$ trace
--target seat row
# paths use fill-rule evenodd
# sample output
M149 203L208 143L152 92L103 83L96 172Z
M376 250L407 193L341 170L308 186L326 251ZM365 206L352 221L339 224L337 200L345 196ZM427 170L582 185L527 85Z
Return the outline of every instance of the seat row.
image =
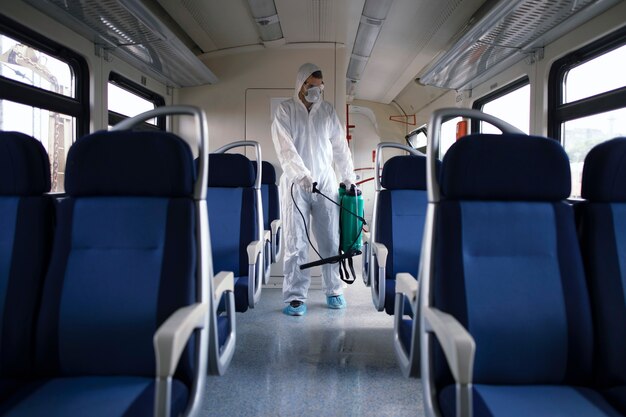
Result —
M461 416L626 416L626 292L624 238L626 230L626 138L611 140L593 149L586 158L583 176L583 202L575 206L580 215L577 222L574 207L568 200L571 182L568 156L555 140L522 134L509 125L483 113L462 109L445 109L435 112L430 122L431 132L427 160L428 204L418 281L406 273L396 277L396 310L409 299L415 319L405 316L396 322L395 339L404 337L419 348L426 415ZM471 135L455 143L446 153L437 176L438 126L449 116L469 117L489 122L505 132L501 135ZM412 322L409 328L401 322Z
M375 175L375 193L370 231L364 234L363 264L362 275L365 285L371 287L372 300L375 308L394 316L402 330L394 341L402 373L406 376L417 376L419 372L419 349L413 349L410 336L412 327L413 314L408 301L398 304L399 311L395 313L396 283L396 275L404 273L415 275L420 265L422 241L428 201L426 187L426 156L413 148L393 142L382 142L377 146L376 153L375 172L382 175ZM395 149L403 151L408 154L391 157L380 169L384 149Z
M218 253L222 238L208 214L211 189L205 115L200 110L185 106L158 108L121 123L113 131L96 133L79 139L67 153L65 196L56 199L46 194L50 189L50 172L47 153L39 141L17 132L0 132L0 380L0 415L12 415L89 416L195 414L199 408L206 373L223 374L233 355L236 338L235 307L250 301L247 290L239 294L241 271L212 273L219 270ZM175 135L162 132L132 132L124 129L161 114L184 114L196 116L201 157L195 163L188 145ZM257 249L254 265L262 263L263 242L252 245ZM252 237L258 241L259 231Z

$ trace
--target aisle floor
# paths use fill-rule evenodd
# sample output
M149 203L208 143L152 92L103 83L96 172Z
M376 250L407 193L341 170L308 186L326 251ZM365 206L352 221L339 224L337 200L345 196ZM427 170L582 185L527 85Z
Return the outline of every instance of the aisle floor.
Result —
M237 341L236 352L229 369L224 376L208 376L202 416L330 416L423 416L421 383L416 379L407 379L402 376L393 351L393 317L374 309L369 289L359 279L344 291L348 305L347 310L331 310L326 307L324 294L319 290L309 291L308 312L304 317L291 317L283 314L282 289L264 288L259 306L237 315Z

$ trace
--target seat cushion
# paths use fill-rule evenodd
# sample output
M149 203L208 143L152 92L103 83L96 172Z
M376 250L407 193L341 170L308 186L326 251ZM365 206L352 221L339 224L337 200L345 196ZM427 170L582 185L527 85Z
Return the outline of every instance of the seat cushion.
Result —
M603 391L605 398L617 409L624 415L626 415L626 385L621 386L609 389Z
M10 397L16 392L23 387L32 382L27 379L19 379L3 377L4 378L0 378L0 403L3 403L6 399Z
M449 199L512 201L559 201L567 198L570 194L571 184L569 160L563 148L558 141L541 137L512 134L500 135L482 134L466 136L464 140L455 142L446 154L442 163L440 182L442 196Z
M621 416L599 393L591 389L566 386L539 385L533 386L511 386L473 385L473 407L474 417L495 417L499 416L514 417L577 417L594 417L606 416L617 417ZM444 417L455 417L455 385L450 385L443 389L439 396L439 403Z
M83 416L87 417L141 416L152 417L154 410L154 379L137 377L76 377L51 379L34 383L23 389L3 405L0 409L0 414L13 417L24 416L34 416L61 417L69 416L78 417ZM187 402L188 392L184 384L177 380L172 381L171 415L175 416L183 412Z
M191 150L184 140L169 132L102 131L81 138L70 148L67 159L65 186L66 193L73 196L119 195L163 197L190 197L193 193L195 175Z
M248 296L248 290L249 280L248 276L242 276L238 277L235 277L235 289L234 293L235 297L235 308L236 312L243 312L247 311L249 305Z
M592 363L592 330L590 309L571 207L564 203L488 202L471 201L460 203L445 200L439 205L437 256L434 267L438 273L434 281L434 306L455 316L474 338L476 345L475 363L473 377L475 383L511 385L544 384L585 385L590 382ZM437 356L436 371L439 378L447 373L444 357ZM447 386L449 382L438 378L438 386Z
M53 211L51 199L44 197L10 197L0 196L0 369L0 375L5 378L16 377L23 377L30 372L34 345L33 336L40 293L49 258L52 239Z
M603 387L609 387L626 385L626 328L624 324L626 320L626 266L624 262L626 251L626 203L600 203L584 202L582 211L581 243L594 311L594 336L595 340L594 351L595 358L594 369L598 383Z
M0 195L7 195L38 196L51 190L50 166L47 153L40 141L20 132L0 132Z
M387 279L385 282L385 298L384 307L387 314L393 315L395 306L395 279Z

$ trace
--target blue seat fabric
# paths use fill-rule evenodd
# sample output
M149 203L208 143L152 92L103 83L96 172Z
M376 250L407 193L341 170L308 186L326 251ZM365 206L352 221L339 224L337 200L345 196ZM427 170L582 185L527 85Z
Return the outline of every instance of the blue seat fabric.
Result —
M27 135L16 132L0 132L0 340L0 402L33 377L34 339L37 308L50 253L53 227L53 201L43 193L50 191L50 167L46 151L39 141Z
M245 156L238 154L209 154L209 184L207 198L213 262L213 268L216 273L220 271L233 271L235 278L235 309L238 313L247 311L249 305L248 294L248 286L253 284L249 283L247 245L257 239L256 212L254 197L254 173L252 164Z
M626 164L626 138L616 138L596 146L589 152L585 160L582 184L582 197L586 200L582 204L580 224L582 250L591 293L594 312L595 338L595 372L596 382L614 406L626 416L626 266L625 262L626 250Z
M196 286L195 207L193 199L193 163L191 151L182 139L167 133L139 132L101 132L80 139L70 148L66 169L66 191L68 195L57 204L57 221L50 264L44 284L36 333L35 360L39 381L21 390L2 405L6 415L77 415L102 416L152 415L154 407L154 379L156 368L152 339L155 331L174 311L197 301ZM183 353L173 379L172 414L176 415L185 409L193 378L195 336L191 337ZM123 179L116 171L118 166L123 174Z
M508 386L473 385L474 417L493 417L497 416L518 417L552 417L557 416L570 417L621 417L622 415L609 405L598 392L588 388L578 387L548 385L526 386ZM455 386L447 386L440 395L443 416L455 416L454 402Z
M424 156L409 155L405 156L396 156L387 161L383 168L381 183L385 189L381 190L378 195L377 206L376 232L375 241L384 244L388 250L385 283L385 310L389 315L394 315L395 291L395 277L397 273L407 272L417 277L420 259L422 238L428 200L426 190L426 160ZM373 280L372 285L378 286L377 280Z
M276 175L274 166L267 161L262 161L261 195L262 202L264 229L271 231L271 223L275 220L280 219L280 206L278 186L276 184ZM275 246L279 248L280 240L280 232L276 237L277 241ZM257 161L251 161L253 165L255 176L256 174Z
M280 211L279 202L278 187L276 184L276 175L274 166L269 161L262 161L262 169L261 188L264 219L264 229L269 230L272 221L280 218ZM257 161L251 161L256 176Z
M443 161L441 176L442 200L438 206L433 287L433 306L452 315L470 332L476 343L473 377L475 416L556 415L619 415L595 390L574 388L590 385L592 376L593 332L590 305L572 206L562 201L570 194L569 162L561 146L554 140L522 135L482 135L466 137L452 146ZM454 384L441 349L435 349L434 376L443 416L454 416Z
M7 402L0 406L0 414L13 417L42 416L58 417L73 416L98 417L119 416L130 417L153 417L154 392L155 388L154 379L138 377L115 376L101 377L85 376L87 377L61 378L47 379L34 382L23 388ZM182 412L186 407L188 396L188 387L178 380L174 380L172 386L172 415Z

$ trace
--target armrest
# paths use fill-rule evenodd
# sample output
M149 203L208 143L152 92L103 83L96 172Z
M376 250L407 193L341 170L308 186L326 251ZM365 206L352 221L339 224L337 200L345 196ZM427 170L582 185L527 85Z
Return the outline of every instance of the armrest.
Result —
M376 242L371 242L371 244L372 254L377 257L378 261L378 265L384 267L386 266L386 259L388 254L388 250L384 244Z
M228 291L234 292L234 273L230 271L221 271L213 277L214 283L214 295L216 300L220 300L223 294Z
M451 315L432 307L423 307L423 314L426 330L434 333L442 348L451 371L455 380L459 384L466 385L471 383L475 350L475 341L466 329Z
M276 235L278 231L278 230L282 228L282 220L280 219L276 219L272 221L270 225L272 235Z
M153 342L156 356L157 372L157 377L168 378L173 375L185 346L194 329L203 327L208 311L208 303L196 303L176 310L158 329L153 338Z
M415 301L417 295L418 287L418 283L415 277L414 277L409 273L397 273L396 276L396 293L400 293L406 296L411 302Z
M371 240L370 232L362 232L362 241L365 243L369 243Z
M249 265L253 265L256 264L256 259L258 255L262 252L263 248L263 240L256 240L258 241L253 241L247 246L248 262Z
M262 239L260 239L264 242L271 242L271 232L268 230L264 230L263 232Z

